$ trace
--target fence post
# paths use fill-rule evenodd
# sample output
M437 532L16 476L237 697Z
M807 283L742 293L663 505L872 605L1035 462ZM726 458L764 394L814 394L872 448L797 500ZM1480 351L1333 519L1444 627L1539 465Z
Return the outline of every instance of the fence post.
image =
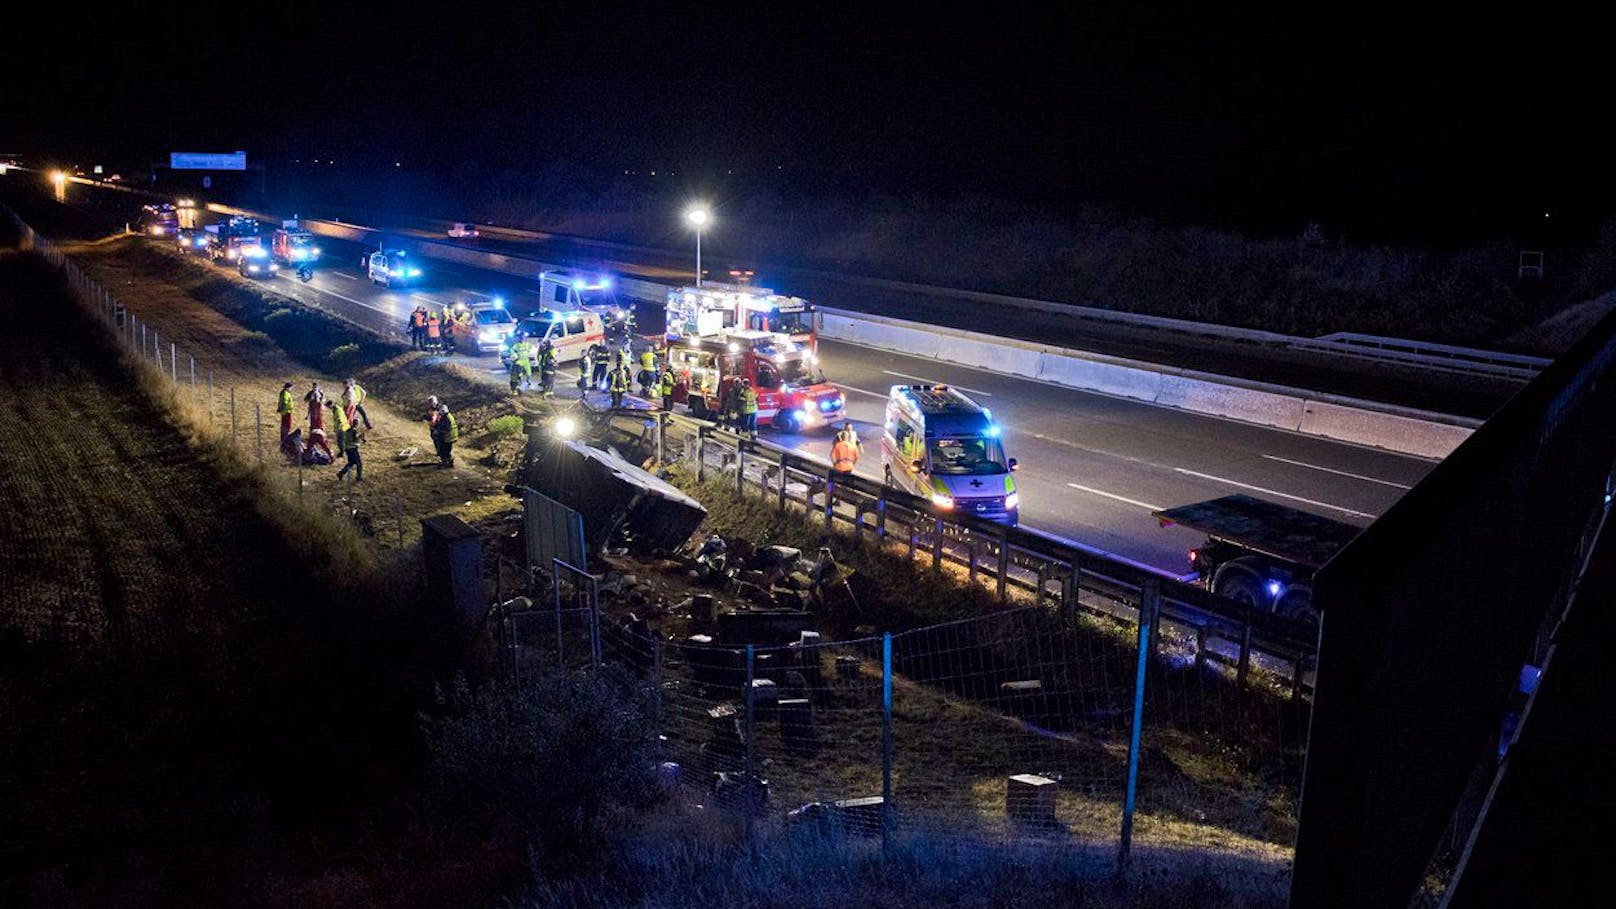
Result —
M1119 870L1126 869L1130 856L1139 767L1147 669L1159 602L1160 582L1152 578L1144 581L1141 587L1141 598L1138 616L1136 669L1134 700L1128 750L1127 775L1119 848L1118 863Z
M171 341L171 357L170 361L171 371L171 380L177 387L177 347L175 343Z
M192 395L192 402L194 405L197 390L196 381L196 375L194 354L188 357L190 378L190 387Z
M589 582L590 603L591 637L591 652L593 668L599 670L602 664L601 637L601 615L598 582L591 574Z
M754 720L754 690L755 646L747 643L745 655L746 660L744 702L745 706L744 775L744 805L746 841L749 847L753 841L754 753L755 725Z
M555 563L559 560L552 560L551 568L552 574L552 586L555 623L558 668L565 671L564 655L564 627L562 611L561 586L561 572Z
M1074 556L1069 563L1069 575L1066 582L1062 588L1062 614L1064 619L1069 621L1076 616L1078 610L1081 578L1081 569L1080 560Z
M141 342L140 353L142 360L146 350L147 326L145 323L141 323L140 330L140 344Z
M160 374L161 365L160 350L160 334L154 329L152 332L152 340L153 344L152 348L157 368Z
M893 820L892 787L892 769L894 756L893 713L893 695L892 634L888 632L883 635L882 752L882 841L884 854L889 849Z

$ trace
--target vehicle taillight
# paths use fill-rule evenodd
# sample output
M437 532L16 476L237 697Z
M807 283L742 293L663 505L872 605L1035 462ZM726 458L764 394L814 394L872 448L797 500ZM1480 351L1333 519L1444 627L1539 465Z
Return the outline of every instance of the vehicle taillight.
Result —
M1188 552L1189 561L1193 564L1197 562L1199 558L1199 553L1197 549L1190 549Z

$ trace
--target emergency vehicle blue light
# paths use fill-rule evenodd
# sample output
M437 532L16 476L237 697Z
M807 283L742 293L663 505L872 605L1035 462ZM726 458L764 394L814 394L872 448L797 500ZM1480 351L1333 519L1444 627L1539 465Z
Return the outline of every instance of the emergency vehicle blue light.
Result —
M985 430L985 435L990 438L998 438L1001 434L1001 427L996 424L989 424Z
M505 305L505 300L501 297L496 297L493 299L493 303L496 308L504 309Z
M1283 584L1277 580L1270 580L1267 584L1267 591L1270 597L1277 599L1283 591Z
M823 397L818 400L818 406L820 410L826 412L833 411L838 408L841 404L839 396L834 396L830 397Z
M586 289L587 283L584 279L578 278L573 281L573 289L580 290Z

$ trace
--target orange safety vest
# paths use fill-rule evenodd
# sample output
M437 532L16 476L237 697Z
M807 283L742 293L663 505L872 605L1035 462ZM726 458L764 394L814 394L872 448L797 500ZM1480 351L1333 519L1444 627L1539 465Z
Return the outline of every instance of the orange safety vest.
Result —
M427 329L428 337L434 339L439 338L440 334L439 327L440 323L436 316L429 316L427 323Z
M831 458L835 471L852 473L858 459L858 454L855 446L842 439L838 438L831 449Z
M412 313L412 320L415 327L419 328L424 327L426 320L424 312L418 309Z

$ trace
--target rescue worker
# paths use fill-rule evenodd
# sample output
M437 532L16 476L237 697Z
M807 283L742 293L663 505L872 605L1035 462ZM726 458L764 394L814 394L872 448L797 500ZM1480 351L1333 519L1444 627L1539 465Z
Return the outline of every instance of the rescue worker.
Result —
M432 426L432 437L439 459L441 468L450 468L454 467L453 446L459 436L457 420L446 404L440 404L437 411L438 415Z
M311 436L315 429L324 429L324 414L323 410L325 397L324 393L317 382L312 382L310 390L305 394L304 400L306 404Z
M582 352L579 359L579 376L577 382L577 386L582 393L587 394L592 368L593 348L591 347Z
M347 418L351 422L362 421L365 430L373 429L364 406L367 393L354 377L349 377L346 381L342 399Z
M611 371L609 375L609 389L611 396L611 406L615 409L621 407L623 399L628 391L631 384L631 379L629 369L625 363L620 362Z
M596 342L590 349L592 368L591 384L597 389L604 387L609 366L609 352L603 344Z
M520 338L511 346L508 356L515 375L519 375L522 386L531 388L532 362L530 351L530 342L525 338Z
M556 357L553 345L549 338L545 338L538 347L538 366L540 377L541 394L546 397L553 397L557 368Z
M459 329L459 323L453 310L447 304L443 310L441 318L443 338L446 353L452 354L456 352L457 336Z
M744 380L738 379L731 383L725 399L721 424L737 432L741 431L743 424L741 417L742 391L742 384Z
M753 439L757 439L757 417L759 406L757 393L748 379L741 378L741 404L740 408L742 423L742 430Z
M640 369L638 377L642 396L650 397L652 385L657 382L657 355L654 347L649 347L640 353Z
M846 441L853 449L855 453L855 461L862 456L863 448L860 438L852 422L846 421L835 437L839 441Z
M425 307L419 305L412 311L409 329L413 347L418 350L423 349L425 344L427 313Z
M329 401L328 405L331 411L336 428L337 448L346 458L347 464L336 474L339 480L343 479L350 469L354 470L356 483L362 482L363 469L359 451L359 435L357 426L350 420L344 410L334 401Z
M837 433L831 449L831 458L833 469L842 473L853 473L859 458L860 454L855 440L856 436L850 438L848 433L845 429Z
M517 356L514 347L507 361L510 391L513 395L520 396L521 385L524 374L523 359Z
M441 403L436 395L428 397L428 411L427 416L422 418L429 423L429 431L433 433L435 438L435 428L440 416L439 408Z
M426 320L426 349L435 351L441 349L441 323L436 313L428 312Z
M292 392L293 382L286 382L278 395L277 412L280 416L280 437L283 442L292 430L292 418L294 411L294 402Z
M658 382L658 390L661 400L661 410L665 412L671 412L673 405L673 395L677 384L677 380L670 365L664 368Z

